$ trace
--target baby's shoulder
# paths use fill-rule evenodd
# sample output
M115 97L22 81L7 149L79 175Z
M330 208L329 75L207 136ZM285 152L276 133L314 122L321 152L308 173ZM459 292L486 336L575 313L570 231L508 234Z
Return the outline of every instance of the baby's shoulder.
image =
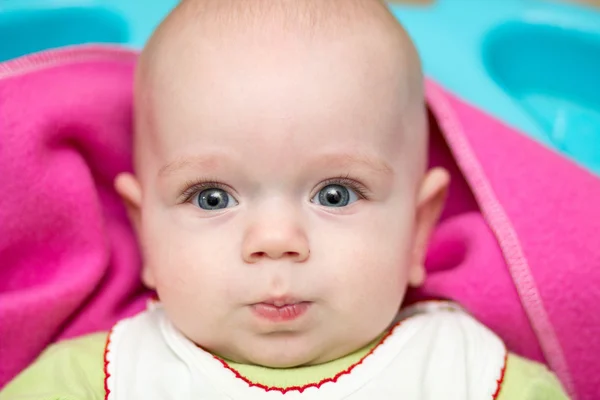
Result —
M59 342L49 347L26 369L22 372L0 392L0 400L54 400L58 399L77 400L82 399L99 400L105 398L104 385L104 353L108 332L87 335L74 339Z
M428 353L428 360L436 366L426 366L426 371L445 365L454 370L459 366L468 371L472 381L476 383L488 380L487 372L492 371L492 375L497 374L496 378L498 383L495 399L502 400L551 400L569 399L556 376L544 365L509 352L501 338L458 305L451 302L437 301L430 301L416 304L403 309L399 315L396 327L400 328L398 333L411 337L410 348L423 348ZM434 354L429 349L435 349Z
M507 359L503 382L497 400L538 400L544 400L548 399L557 400L567 400L568 397L564 391L561 384L554 374L544 365L527 359L509 352Z

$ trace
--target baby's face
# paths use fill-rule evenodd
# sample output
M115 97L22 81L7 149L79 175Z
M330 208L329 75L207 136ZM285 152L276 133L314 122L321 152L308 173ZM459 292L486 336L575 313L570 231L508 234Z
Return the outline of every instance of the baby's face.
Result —
M220 356L242 362L281 367L324 362L348 353L375 339L392 322L409 284L419 284L420 271L413 271L421 161L406 129L425 129L419 105L412 107L402 93L404 82L395 62L371 63L379 49L356 43L323 46L312 43L291 44L275 57L241 40L224 47L205 46L157 73L152 85L151 106L145 107L140 134L149 136L137 174L141 192L138 230L145 258L144 281L156 290L172 322L191 340Z

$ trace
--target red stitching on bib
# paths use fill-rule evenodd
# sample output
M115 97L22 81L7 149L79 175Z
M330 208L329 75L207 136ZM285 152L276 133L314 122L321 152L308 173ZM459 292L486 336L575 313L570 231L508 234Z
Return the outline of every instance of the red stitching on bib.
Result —
M109 363L107 358L109 346L111 342L111 338L113 331L114 327L113 329L111 329L107 337L104 352L103 359L104 357L104 368L103 366L104 374L104 378L105 400L109 400L108 399L110 392L110 391L108 387L108 377L109 379L110 375L108 372L108 365Z
M497 387L496 392L492 395L492 400L496 400L499 396L504 379L507 366L508 351L505 350L504 362L499 379L497 381Z

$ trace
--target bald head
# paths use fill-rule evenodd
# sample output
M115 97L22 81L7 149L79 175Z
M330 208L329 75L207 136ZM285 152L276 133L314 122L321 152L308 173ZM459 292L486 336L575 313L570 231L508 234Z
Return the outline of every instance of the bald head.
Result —
M363 46L372 48L372 54L379 50L380 56L390 59L398 58L400 68L396 73L417 84L413 89L419 91L421 87L421 68L416 50L407 34L382 1L373 0L183 0L161 24L148 42L142 53L139 65L139 74L142 79L166 66L176 67L182 55L198 52L202 48L215 48L231 46L234 41L239 47L254 46L262 48L265 54L280 53L292 44L302 41L308 45L314 42L327 43L341 43L362 42ZM384 62L384 60L376 59L371 62Z
M251 108L254 101L247 86L229 87L228 74L244 70L251 85L270 78L278 88L289 87L291 97L302 95L289 81L322 79L338 85L348 95L364 97L366 101L373 101L377 96L388 103L389 110L379 106L377 113L396 112L404 115L397 134L404 137L403 144L415 148L414 154L424 154L417 161L416 171L425 169L425 121L421 67L417 53L409 37L384 4L378 0L183 0L162 23L151 38L141 55L136 76L136 170L148 150L156 151L163 145L160 135L167 130L158 115L171 107L181 110L193 105L198 115L210 113L212 104L198 102L197 97L210 88L220 92L228 90ZM338 107L322 93L310 93L314 101L323 101L323 108L333 109ZM271 112L277 115L276 105L281 103L274 93L276 104L257 113ZM204 83L191 91L192 81ZM322 84L323 92L337 90ZM219 81L214 71L219 71L223 79ZM261 97L269 95L264 85ZM278 118L285 118L283 110Z
M148 44L144 53L151 52L167 44L164 39L174 39L178 36L187 36L187 43L208 38L216 45L226 44L233 38L246 42L259 41L263 44L273 44L290 38L308 40L347 40L351 37L368 35L372 39L401 46L403 51L412 52L411 56L417 56L405 32L388 10L384 2L377 0L224 0L183 0L163 22L152 37Z
M391 23L390 16L384 3L378 0L363 1L347 0L333 0L329 1L315 0L249 0L245 1L231 0L183 0L165 22L165 26L172 22L176 24L184 22L191 18L208 29L220 31L243 31L248 33L254 30L264 30L270 28L274 28L280 31L292 31L296 34L305 34L314 31L340 30L344 25L354 24L359 20L365 21L376 20L380 23Z

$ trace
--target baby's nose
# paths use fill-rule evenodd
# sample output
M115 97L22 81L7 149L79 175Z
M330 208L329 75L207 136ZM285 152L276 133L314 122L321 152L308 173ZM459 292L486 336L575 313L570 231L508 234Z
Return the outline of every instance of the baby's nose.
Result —
M264 224L260 226L256 226L246 232L242 249L244 261L248 263L255 263L265 259L288 259L294 262L302 262L307 260L310 252L307 238L305 232L299 227L288 223L284 224L275 224Z

